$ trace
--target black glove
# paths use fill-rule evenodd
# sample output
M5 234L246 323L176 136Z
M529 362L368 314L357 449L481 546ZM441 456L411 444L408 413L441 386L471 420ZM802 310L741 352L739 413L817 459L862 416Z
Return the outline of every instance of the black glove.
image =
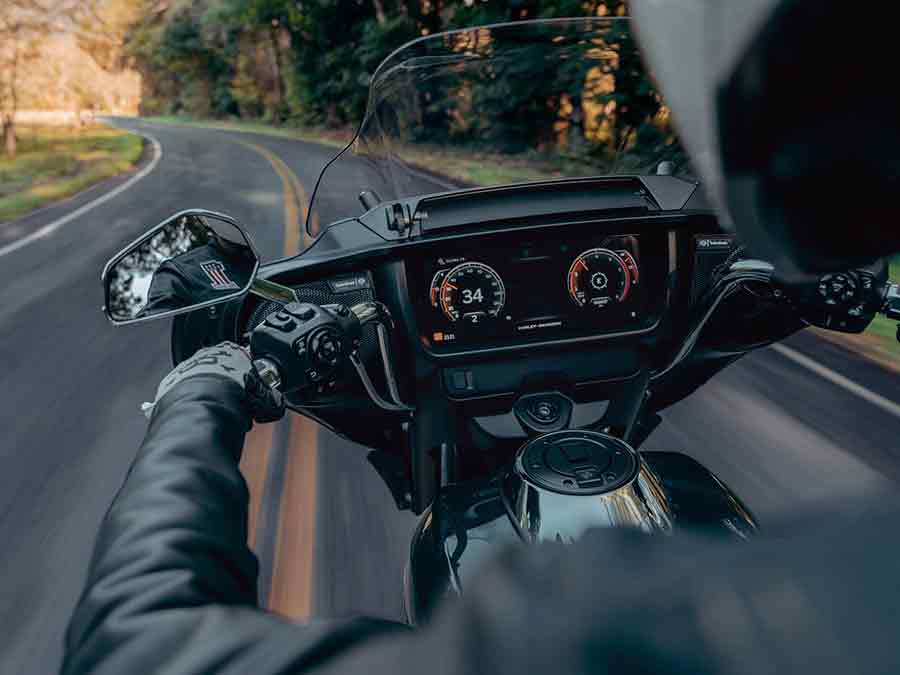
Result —
M176 366L159 384L154 403L144 403L142 409L147 418L151 417L156 403L169 391L178 384L188 378L200 375L217 375L233 380L245 390L245 404L250 415L255 421L263 423L275 421L283 416L285 409L282 393L264 383L253 366L248 352L243 348L230 342L223 342L217 346L201 349L190 358Z

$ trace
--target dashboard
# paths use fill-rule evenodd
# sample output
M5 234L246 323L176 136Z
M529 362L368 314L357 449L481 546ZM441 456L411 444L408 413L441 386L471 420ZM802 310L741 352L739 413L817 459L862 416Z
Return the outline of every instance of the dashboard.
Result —
M460 246L449 241L408 268L410 290L416 305L420 338L426 349L435 355L532 345L536 343L587 340L638 335L655 329L667 304L666 276L675 266L668 231L590 232L590 227L578 231L562 230L494 235L490 237L468 239Z

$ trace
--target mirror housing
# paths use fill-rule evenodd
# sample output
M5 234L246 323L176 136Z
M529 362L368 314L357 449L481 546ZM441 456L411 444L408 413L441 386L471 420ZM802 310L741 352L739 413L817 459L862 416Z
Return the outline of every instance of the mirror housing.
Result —
M124 325L172 316L231 301L246 294L255 280L260 264L259 257L250 238L235 220L227 215L205 210L192 209L178 213L149 230L113 257L105 266L101 276L104 289L104 311L113 325Z

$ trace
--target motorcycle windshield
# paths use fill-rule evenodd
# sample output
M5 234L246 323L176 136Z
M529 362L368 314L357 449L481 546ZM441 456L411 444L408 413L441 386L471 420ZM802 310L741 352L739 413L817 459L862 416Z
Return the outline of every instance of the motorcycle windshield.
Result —
M666 169L675 175L690 174L687 157L675 134L669 112L643 64L629 19L594 18L517 22L435 34L404 45L383 61L371 78L367 109L354 140L325 167L317 182L307 220L307 230L314 235L325 225L341 218L359 216L365 209L356 197L363 190L373 191L380 202L474 186L490 186L569 177L656 173L661 162L671 162Z

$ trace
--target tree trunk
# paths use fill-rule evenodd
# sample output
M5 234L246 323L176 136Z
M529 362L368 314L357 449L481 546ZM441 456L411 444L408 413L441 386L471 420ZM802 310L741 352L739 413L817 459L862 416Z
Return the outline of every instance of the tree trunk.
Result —
M384 6L381 0L373 0L376 22L382 27L386 25L387 21L386 15L385 11Z
M17 139L15 129L15 124L14 119L10 117L6 117L3 121L3 125L2 129L3 135L3 141L6 155L10 158L15 158L17 151Z
M279 45L278 35L275 29L270 32L270 43L272 58L273 73L275 86L275 96L279 106L283 103L284 97L284 91L282 73L281 55Z

